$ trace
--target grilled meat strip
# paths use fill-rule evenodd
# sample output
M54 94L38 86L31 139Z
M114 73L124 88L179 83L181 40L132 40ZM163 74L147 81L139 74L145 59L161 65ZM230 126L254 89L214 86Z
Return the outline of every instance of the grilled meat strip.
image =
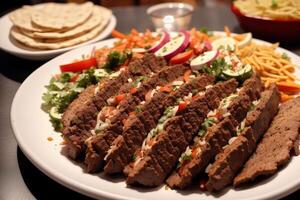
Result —
M189 144L193 137L200 127L200 125L204 120L209 110L215 109L219 104L222 99L232 93L237 88L237 83L233 78L231 80L217 84L208 89L204 94L194 99L186 108L179 112L166 123L162 132L158 134L154 144L152 146L145 154L141 160L130 168L130 166L127 167L128 175L126 182L131 185L157 186L161 184L173 168L181 154Z
M135 93L130 95L123 101L118 106L116 114L111 118L110 123L107 128L106 128L96 135L91 137L87 141L88 146L86 154L85 159L86 168L88 172L96 172L102 169L103 165L104 157L106 155L107 151L114 140L118 135L122 134L123 128L123 123L125 119L129 116L129 114L137 109L141 109L136 107L145 100L145 94L150 90L162 85L166 85L170 83L183 75L190 67L183 65L175 65L166 67L156 74L152 76L143 84L139 87Z
M197 152L188 162L183 164L180 168L176 169L166 181L168 185L172 188L177 188L181 189L185 188L190 185L194 177L204 171L210 162L214 159L216 155L222 151L224 146L228 144L229 139L233 137L236 133L236 127L246 116L251 104L251 102L258 99L263 88L259 75L254 74L252 77L244 82L243 86L238 93L238 96L232 100L227 109L229 116L220 119L218 123L214 124L212 127L208 128L206 135L201 139L201 138L191 147L192 151L196 151ZM195 140L199 136L196 136Z
M136 60L129 64L128 69L121 72L119 76L104 80L96 86L90 86L81 94L69 105L62 118L62 122L64 127L62 131L63 135L67 142L66 148L68 156L73 159L77 159L84 152L85 148L84 142L91 134L90 130L95 127L98 112L107 104L106 100L110 97L118 93L122 87L125 92L128 87L124 87L124 84L127 83L129 78L135 79L139 76L143 75L147 75L158 72L162 67L166 66L166 62L163 58L159 58L151 54L147 54L142 58Z
M254 151L259 140L268 128L273 118L276 114L278 110L279 100L280 99L278 90L275 84L267 90L263 92L259 101L255 108L247 114L245 121L245 127L244 129L231 144L227 146L223 152L217 155L216 161L211 165L208 175L209 179L206 185L207 191L217 191L222 189L228 185L232 183L235 176L242 167L249 157Z
M300 97L297 97L286 102L281 105L279 109L278 113L274 118L269 128L258 145L254 153L249 159L240 173L235 177L234 182L234 186L238 186L242 184L247 182L252 181L257 177L263 175L269 175L273 174L277 171L279 167L283 165L289 161L291 157L291 150L294 146L294 144L297 140L299 136L300 124Z
M166 108L175 104L178 98L181 98L187 95L192 91L196 92L204 90L207 85L212 84L213 78L207 75L203 75L194 79L188 83L184 85L176 91L172 93L165 99L161 102L157 101L155 106L159 107L161 109L153 108L148 108L144 111L136 116L128 125L124 127L123 133L113 142L112 146L112 150L107 157L106 162L107 163L104 169L106 174L121 173L126 165L132 161L132 157L134 153L142 144L148 133L151 129L155 128L157 124L159 119L163 113Z

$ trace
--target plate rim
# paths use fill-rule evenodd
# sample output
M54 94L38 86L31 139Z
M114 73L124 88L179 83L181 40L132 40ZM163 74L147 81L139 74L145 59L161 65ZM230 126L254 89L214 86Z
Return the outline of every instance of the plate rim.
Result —
M16 107L17 101L20 97L22 91L24 86L30 83L30 79L38 74L40 70L47 66L49 62L53 62L53 60L65 57L66 56L71 55L76 51L86 48L91 48L94 46L99 46L99 47L111 44L116 39L107 39L101 41L80 47L74 49L70 51L64 53L50 60L42 65L33 72L26 78L18 89L14 96L11 106L10 113L10 118L11 126L13 130L14 136L18 144L22 151L31 162L40 170L45 174L60 184L73 190L79 192L88 196L96 198L103 197L111 199L120 199L135 200L140 199L134 197L128 196L124 196L88 186L63 174L62 172L58 172L54 169L45 165L36 153L30 150L30 145L22 143L22 131L19 130L15 121L15 115L17 112ZM256 199L276 198L280 198L285 196L299 189L300 187L300 178L274 191L267 192L255 198ZM279 51L285 52L296 57L300 60L300 56L284 48L278 47ZM270 42L265 41L253 38L253 41L258 41L258 43L271 44ZM213 32L219 34L219 33L223 34L225 32L215 31ZM296 63L297 68L299 69L298 63ZM250 197L249 199L255 199Z

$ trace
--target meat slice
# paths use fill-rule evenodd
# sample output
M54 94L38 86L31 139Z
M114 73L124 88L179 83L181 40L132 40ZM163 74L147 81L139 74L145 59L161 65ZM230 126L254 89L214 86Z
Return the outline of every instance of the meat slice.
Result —
M166 66L166 61L162 58L157 57L152 54L147 54L142 58L137 60L129 64L128 70L122 71L119 76L110 79L106 79L98 84L98 86L91 86L86 89L82 94L69 105L62 118L62 122L64 127L62 131L63 135L67 142L65 149L69 157L73 159L77 159L84 152L85 148L84 141L91 135L90 130L95 126L96 122L96 118L98 113L106 104L106 100L110 97L116 94L123 87L124 89L124 84L127 83L129 78L135 78L142 75L148 75L153 72L158 72L162 67ZM98 87L96 92L96 87Z
M229 139L233 137L236 133L236 127L246 116L251 104L251 101L260 97L260 93L263 88L260 77L255 74L250 78L243 83L243 87L239 90L238 97L232 100L227 109L230 115L226 117L208 129L206 134L201 142L196 142L190 149L197 152L189 161L185 163L179 168L174 171L166 181L168 185L172 188L177 188L181 189L185 188L190 185L194 177L205 171L206 168L216 155L222 151L224 146L228 144Z
M219 101L233 92L234 92L237 86L237 82L233 79L225 82L219 83L208 89L206 93L196 98L182 111L177 113L178 115L170 119L166 124L163 131L159 133L155 141L150 150L148 150L140 162L135 163L132 167L126 167L128 175L126 182L132 185L157 186L162 183L167 176L172 170L182 152L188 145L192 139L191 135L197 131L204 120L209 110L214 109L214 104L209 105L212 92L209 91L215 91L214 97ZM160 171L156 171L159 167L164 170ZM227 88L226 91L222 89ZM153 163L155 159L157 162ZM152 177L147 179L146 177Z
M269 128L258 145L253 155L249 159L240 173L235 177L234 182L234 186L238 186L249 181L253 181L256 177L264 175L269 175L273 174L277 171L279 167L285 164L290 160L291 155L291 150L293 147L299 136L300 124L300 112L299 108L300 104L300 97L298 97L282 104L279 109L278 114L274 118Z
M279 93L276 85L272 85L269 89L263 92L259 101L255 108L247 114L245 121L245 128L231 144L226 147L224 151L217 155L217 158L210 168L208 175L209 179L205 187L210 191L217 191L222 189L228 185L232 183L235 176L253 152L255 150L257 142L267 129L278 110L279 100Z
M145 94L150 90L154 89L158 86L166 85L177 79L183 75L190 67L183 65L174 65L166 67L157 73L153 75L144 83L139 87L135 93L130 95L123 101L118 105L116 113L111 117L111 121L107 128L106 128L96 135L91 137L87 140L88 146L86 154L85 159L86 168L88 172L95 172L101 169L103 164L103 160L105 155L115 138L123 132L123 124L128 117L130 113L136 111L137 113L140 111L141 107L140 103L145 100ZM139 110L137 111L135 110L138 105ZM138 128L143 128L142 126Z
M132 157L135 151L141 146L149 131L155 127L160 117L163 113L166 108L175 104L178 98L181 98L187 95L192 91L201 91L205 89L205 87L213 82L213 77L205 75L196 78L190 82L184 85L172 94L169 95L165 100L161 102L157 101L157 106L162 108L155 112L151 111L156 111L151 108L147 109L143 112L137 115L135 120L132 121L129 125L124 127L123 133L114 141L113 145L115 148L111 151L107 157L106 161L107 163L104 169L105 173L109 174L118 173L122 172L125 166L132 161ZM135 125L137 121L142 121L143 125L148 129L136 129ZM148 121L150 118L153 119L154 124L153 122L150 127ZM146 116L147 112L152 112L151 115ZM123 160L123 163L116 161L118 160Z

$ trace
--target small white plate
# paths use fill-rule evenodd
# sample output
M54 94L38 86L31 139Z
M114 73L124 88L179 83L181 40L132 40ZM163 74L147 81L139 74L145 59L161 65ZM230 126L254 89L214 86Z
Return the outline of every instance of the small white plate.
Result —
M62 145L60 145L62 139L59 133L53 131L48 115L41 110L41 96L46 90L44 86L47 85L52 75L59 73L59 65L67 63L77 58L80 58L83 53L90 53L94 46L98 48L111 45L116 39L111 39L76 49L59 56L51 60L32 73L23 83L18 90L14 98L11 109L11 122L14 133L19 146L33 164L50 177L63 185L83 194L99 199L107 198L114 199L143 199L152 200L171 199L194 200L212 200L218 198L230 200L259 199L276 199L287 195L295 191L300 188L300 156L294 158L282 169L274 175L256 185L241 189L236 189L229 187L220 194L216 196L208 193L203 193L197 188L186 190L187 191L166 190L164 186L150 189L144 188L134 188L128 187L122 178L107 178L102 173L98 174L89 174L84 172L80 166L67 158L61 153ZM300 66L300 57L293 53L278 47L279 52L285 52L298 67ZM299 78L300 72L298 68L295 73ZM53 137L53 141L48 141L47 137ZM260 43L263 41L253 40Z
M93 39L77 45L69 47L59 49L51 50L40 50L31 48L24 45L20 43L10 36L10 30L13 25L9 18L9 13L0 18L0 25L1 29L0 38L0 48L5 51L16 56L27 59L32 60L47 60L52 58L67 51L78 47L96 42L105 38L109 36L114 28L115 28L117 21L115 16L113 14L112 16L105 28L102 30L100 34Z

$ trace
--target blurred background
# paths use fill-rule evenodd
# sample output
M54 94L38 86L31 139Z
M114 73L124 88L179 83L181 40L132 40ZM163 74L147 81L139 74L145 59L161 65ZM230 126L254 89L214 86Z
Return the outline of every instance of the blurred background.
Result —
M159 3L170 2L183 2L191 4L195 6L205 5L206 6L214 6L214 5L219 3L230 4L232 0L180 0L182 1L176 0L121 0L123 1L117 0L92 0L93 3L105 6L106 7L112 7L129 6L150 5ZM19 7L23 5L30 4L28 5L46 2L72 2L81 3L86 1L88 0L10 0L8 1L1 1L0 12L1 15L7 12Z

